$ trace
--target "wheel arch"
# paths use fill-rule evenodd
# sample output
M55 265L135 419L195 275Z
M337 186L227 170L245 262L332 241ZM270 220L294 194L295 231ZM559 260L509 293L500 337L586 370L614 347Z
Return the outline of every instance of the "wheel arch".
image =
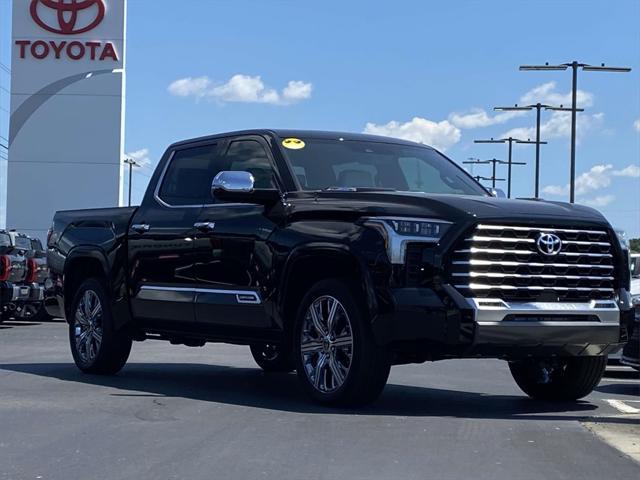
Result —
M284 267L279 289L278 309L282 320L285 333L291 334L297 307L302 298L312 285L322 280L330 278L344 278L352 281L355 291L364 303L366 313L372 320L377 310L377 302L372 280L368 272L365 260L346 246L327 243L314 243L298 247L291 252Z
M66 260L64 268L64 281L63 286L65 302L65 314L68 322L71 317L70 310L72 308L73 298L77 289L84 280L95 277L100 279L108 284L108 265L106 257L103 253L92 248L86 248L78 247L71 251Z

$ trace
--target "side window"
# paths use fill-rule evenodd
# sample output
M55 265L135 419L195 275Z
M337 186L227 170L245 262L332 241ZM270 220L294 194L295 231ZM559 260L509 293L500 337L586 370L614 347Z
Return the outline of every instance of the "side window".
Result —
M273 167L264 148L258 141L252 140L239 140L231 142L227 153L227 157L228 169L232 171L245 171L249 172L254 176L255 182L255 188L275 188L276 186Z
M161 199L172 206L189 205L201 205L208 200L212 178L211 169L216 153L216 145L214 144L176 151L165 174L159 193Z

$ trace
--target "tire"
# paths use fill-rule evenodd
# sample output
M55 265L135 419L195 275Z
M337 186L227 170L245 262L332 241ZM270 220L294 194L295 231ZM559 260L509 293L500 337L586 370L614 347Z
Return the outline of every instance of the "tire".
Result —
M69 322L69 337L72 354L77 367L85 373L109 375L119 372L125 364L129 356L132 344L132 339L124 329L114 330L110 298L104 285L97 278L89 278L82 283L76 293L72 304Z
M291 352L282 345L268 344L255 344L250 346L252 355L256 363L266 372L280 372L287 373L292 372L295 368L291 356Z
M294 358L298 377L309 394L317 401L323 404L338 406L361 406L372 402L379 397L387 381L391 364L388 352L376 344L370 327L369 320L364 314L362 303L347 283L337 278L316 283L304 297L297 313L293 340L294 344ZM326 331L330 312L335 304L332 326ZM314 319L312 305L316 314Z
M529 359L520 361L510 362L509 366L514 379L522 391L532 398L547 401L573 401L587 396L598 385L607 365L607 356L591 356L589 357L573 357L562 359Z
M41 303L35 314L30 317L30 320L37 322L48 322L53 320L53 318L49 315L44 306L44 303Z

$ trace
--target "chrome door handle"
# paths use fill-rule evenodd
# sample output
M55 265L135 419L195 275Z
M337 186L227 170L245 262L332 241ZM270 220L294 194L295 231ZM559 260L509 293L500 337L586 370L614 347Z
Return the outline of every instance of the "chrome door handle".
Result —
M215 226L215 222L196 222L193 227L202 232L210 232L214 230Z
M131 224L131 229L138 233L144 233L150 230L150 225L148 224Z

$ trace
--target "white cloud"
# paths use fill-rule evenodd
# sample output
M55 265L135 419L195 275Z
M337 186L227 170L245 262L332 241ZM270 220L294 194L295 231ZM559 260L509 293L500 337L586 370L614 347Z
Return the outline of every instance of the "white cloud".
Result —
M612 203L615 199L615 195L604 195L600 196L590 199L579 199L578 202L579 203L593 207L597 208L606 206Z
M149 149L145 148L142 149L126 153L124 158L129 158L134 160L140 168L144 169L148 169L151 165L151 161L149 157Z
M630 177L635 178L640 177L640 167L634 165L630 165L620 170L614 170L610 163L605 165L595 165L588 171L581 174L576 178L575 189L577 195L583 195L611 186L613 176L622 177ZM569 191L569 184L565 185L552 185L546 186L542 189L543 193L551 195L566 195Z
M615 176L620 176L627 177L636 178L640 177L640 167L636 165L631 164L623 169L611 172Z
M555 106L563 105L566 107L570 107L572 100L571 96L572 92L562 93L556 91L556 82L552 81L535 87L523 95L519 101L523 104L535 104L539 102L543 104L549 104ZM576 95L577 105L580 109L593 106L594 97L592 93L578 89Z
M461 137L461 133L459 129L446 120L436 122L420 117L415 117L406 123L402 123L395 121L391 121L383 125L379 125L372 123L367 123L364 130L364 133L400 138L429 145L441 150L445 150L458 142Z
M196 78L189 77L180 79L173 82L169 85L168 90L173 95L186 97L189 96L194 96L199 97L204 96L210 87L211 83L208 77L198 77Z
M634 123L633 125L636 131L639 132L640 132L640 119L637 119Z
M513 119L527 115L529 111L505 111L491 116L484 109L475 108L463 113L453 112L449 117L449 121L458 128L465 129L470 129L495 125L505 123ZM532 89L521 96L518 105L526 105L539 103L557 106L562 105L567 106L571 105L571 92L566 93L556 92L556 82L547 82ZM548 138L568 136L570 129L570 114L556 111L552 113L551 119L541 126L541 133ZM577 104L579 108L592 107L594 98L592 93L577 89ZM505 137L511 136L515 138L532 138L535 134L535 128L518 128L506 133ZM599 114L595 114L596 118L582 117L579 121L583 130L595 120Z
M458 128L465 129L470 129L489 126L503 123L526 114L526 111L510 111L504 112L491 116L484 110L475 108L466 113L462 113L454 112L449 115L449 121Z
M288 105L310 98L313 84L301 81L289 81L286 87L280 92L265 85L260 76L255 76L236 74L223 84L216 84L206 76L194 78L190 77L177 80L171 83L168 88L169 93L177 96L215 99L222 102L263 103L267 104Z
M554 111L551 115L549 119L541 124L540 131L542 140L557 138L570 137L571 133L571 112L558 111ZM604 113L586 114L582 113L577 115L576 130L576 140L579 144L581 139L590 131L602 124L604 116ZM505 132L502 136L524 139L530 139L535 138L536 132L535 127L518 127Z

